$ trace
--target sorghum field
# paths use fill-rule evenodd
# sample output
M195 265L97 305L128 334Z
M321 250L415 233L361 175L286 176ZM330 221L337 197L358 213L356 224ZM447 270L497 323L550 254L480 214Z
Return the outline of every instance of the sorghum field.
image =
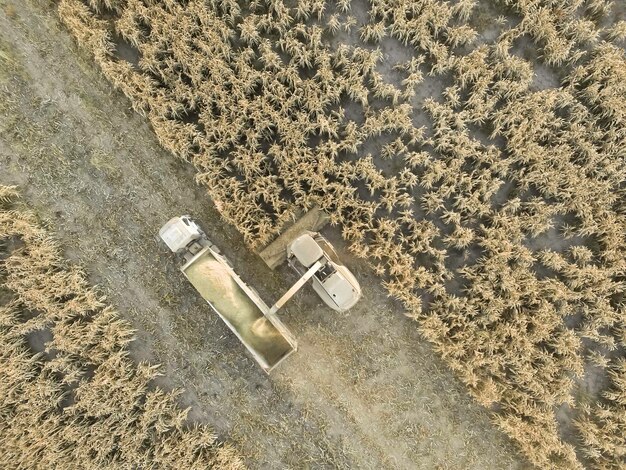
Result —
M391 299L383 309L370 308L383 293L373 289L363 308L332 320L357 333L366 325L367 343L348 335L339 348L342 329L315 317L331 317L302 294L285 320L304 338L300 375L286 366L278 377L246 379L246 372L218 372L214 380L240 380L239 385L256 383L260 391L247 390L243 402L255 393L278 394L265 405L252 405L248 431L219 424L242 412L235 403L208 412L214 426L243 453L247 465L413 468L521 468L526 460L538 468L622 468L626 463L626 310L624 302L626 275L626 10L623 2L606 0L381 0L361 1L64 0L30 7L34 14L55 14L77 44L76 65L93 68L126 97L136 114L128 117L148 129L187 173L157 194L182 193L185 179L196 182L220 215L242 237L240 261L273 239L298 210L319 206L329 214L336 238L363 278L373 272ZM460 448L479 448L481 440L496 444L503 454L461 457L452 442L434 451L407 442L448 439L458 430L436 425L416 426L415 413L431 401L433 419L464 415L446 402L439 411L434 397L453 389L457 380L509 442L480 420L479 429L488 430ZM235 451L176 423L168 428L180 444L207 439L199 458L239 466ZM340 363L343 385L331 379L315 389L315 379L334 373L315 360L319 348L331 357L335 346L338 358L361 356ZM421 393L427 378L420 361L444 366L454 374L449 386ZM139 257L168 257L157 245L143 252L114 237L106 239L131 267ZM23 159L2 158L9 169L5 183L23 184L23 168L39 167L36 155ZM295 402L302 421L271 423L269 409L292 408ZM128 319L149 351L151 332L131 309ZM4 2L5 22L16 25L29 8ZM141 391L154 381L151 369L135 361L127 374L140 374ZM151 440L143 442L141 465L161 465ZM377 435L377 422L363 419L370 408L385 407L385 396L390 397ZM32 199L43 208L45 196L62 190L44 181ZM12 143L24 123L7 121L0 129ZM26 321L34 330L56 328L45 314ZM258 426L278 426L280 438L254 437ZM120 443L101 458L112 466L127 448ZM180 307L185 291L169 288L165 302ZM284 443L307 432L315 436L312 447ZM132 191L150 191L156 176L133 182ZM124 181L124 170L96 158L98 164ZM358 444L337 443L354 428L359 428ZM19 311L24 300L20 293L3 312ZM205 371L230 365L230 352ZM23 358L26 350L9 348L3 356ZM1 65L21 62L7 52L0 56ZM73 403L57 403L64 416L78 407ZM5 78L7 90L20 80L13 71ZM72 303L74 296L52 292L62 304ZM4 93L4 113L11 114L11 93ZM236 386L214 386L214 390L235 394ZM308 429L309 413L323 417ZM14 254L0 264L8 273ZM460 397L463 410L476 406ZM128 157L150 159L144 151ZM359 401L371 391L374 402ZM175 399L163 391L167 407ZM107 320L107 309L94 317ZM135 223L120 216L117 224ZM319 435L332 443L318 444ZM32 329L18 326L20 335ZM523 459L509 448L511 441Z

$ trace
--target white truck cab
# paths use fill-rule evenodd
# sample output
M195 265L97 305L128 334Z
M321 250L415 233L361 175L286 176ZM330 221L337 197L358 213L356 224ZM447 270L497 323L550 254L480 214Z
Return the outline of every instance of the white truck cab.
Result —
M178 217L175 217L169 220L159 231L159 236L166 244L171 251L177 254L183 252L190 243L201 238L204 233L195 222L187 215Z

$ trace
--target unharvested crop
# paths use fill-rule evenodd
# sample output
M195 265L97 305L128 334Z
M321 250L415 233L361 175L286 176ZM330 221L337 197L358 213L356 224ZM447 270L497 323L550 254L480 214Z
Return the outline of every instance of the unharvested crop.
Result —
M620 23L602 30L597 21L610 7L610 2L503 1L522 21L501 31L496 40L475 44L477 34L470 26L473 3L371 1L368 21L356 28L349 2L298 1L293 8L280 1L232 2L127 0L103 17L77 0L59 2L60 17L109 78L149 120L163 146L194 165L224 218L235 225L252 247L261 246L277 233L297 208L322 207L340 228L355 254L368 260L391 294L403 301L409 314L478 401L494 410L494 421L515 440L531 461L541 468L580 468L583 461L600 468L620 468L624 463L623 409L624 291L626 215L625 208L626 70ZM519 44L529 36L540 50L540 63L559 67L560 88L537 89L532 62L519 54ZM395 86L380 72L384 53L371 45L390 37L409 46L413 58L394 67L401 78ZM588 405L576 394L592 366L611 373L612 387ZM567 407L579 434L562 439L555 415ZM446 85L440 95L417 101L420 84L434 76ZM112 45L117 35L140 54L136 65L120 59ZM350 45L335 39L350 30L368 44ZM415 116L425 114L428 126L416 126Z
M240 469L243 465L233 448L217 444L215 436L207 426L190 426L186 418L188 410L177 408L176 401L177 392L166 392L153 385L153 379L159 375L158 367L145 363L136 364L130 359L127 346L133 339L133 330L87 283L82 272L62 260L55 242L27 210L9 208L17 193L14 188L0 186L0 384L0 467L6 468L208 468Z

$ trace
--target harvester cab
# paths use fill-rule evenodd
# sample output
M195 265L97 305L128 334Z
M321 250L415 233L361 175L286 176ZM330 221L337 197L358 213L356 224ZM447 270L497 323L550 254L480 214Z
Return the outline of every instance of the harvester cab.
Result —
M361 291L358 281L346 266L341 263L332 246L320 233L305 232L287 246L287 261L291 267L301 274L320 260L321 266L312 277L312 287L322 299L331 309L342 312L352 307L360 299Z
M299 217L288 227L277 238L258 253L270 268L274 269L285 261L302 277L272 308L277 310L300 288L310 279L314 290L328 307L336 311L343 312L354 306L361 296L361 290L358 282L355 277L350 271L340 260L330 242L318 232L328 223L328 216L318 208L314 208Z

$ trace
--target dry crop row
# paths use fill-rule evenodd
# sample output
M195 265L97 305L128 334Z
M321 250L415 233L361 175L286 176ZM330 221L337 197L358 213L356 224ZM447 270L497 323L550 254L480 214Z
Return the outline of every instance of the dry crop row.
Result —
M129 97L137 111L146 114L163 146L194 165L226 220L236 225L251 246L261 245L280 229L296 207L322 206L341 227L355 254L369 260L391 294L403 301L410 315L479 402L495 410L495 421L515 440L531 461L541 468L581 468L581 458L599 468L619 468L624 462L624 437L618 432L624 404L619 358L626 347L623 331L626 216L624 212L626 67L623 50L593 34L582 34L593 26L585 20L561 24L549 35L538 32L533 8L521 11L528 18L496 39L463 55L458 46L470 43L475 34L467 25L473 2L448 3L371 1L370 20L359 29L360 38L373 43L389 35L413 47L417 56L395 67L405 78L397 88L378 71L383 59L380 49L343 44L331 48L326 39L356 26L347 2L299 1L294 9L277 0L253 2L244 9L236 2L118 1L113 5L92 1L93 10L76 0L61 0L59 14L81 45L92 53L106 77ZM533 66L512 52L516 40L527 32L541 42L548 63L571 62L562 88L532 92ZM432 130L414 126L411 100L425 73L450 77L441 99L425 99L423 109L431 119ZM615 390L587 405L574 396L590 367L611 370ZM555 412L568 408L579 434L568 442L562 440ZM136 65L117 58L111 40L116 33L140 53ZM401 170L381 170L380 164L388 159ZM99 8L109 12L111 20L98 19ZM367 153L376 142L381 144L375 157ZM588 54L576 53L584 42Z
M576 62L587 54L589 48L593 48L599 41L603 37L611 41L623 41L626 37L626 24L624 20L609 24L607 28L598 28L596 24L612 14L613 0L499 0L502 4L511 8L514 12L522 17L522 21L512 30L512 34L518 37L526 34L530 36L541 51L542 59L550 65L571 64Z
M170 393L153 386L152 381L158 374L158 367L145 363L135 364L129 357L127 346L133 339L133 330L87 283L82 272L64 262L54 241L29 211L9 209L17 194L14 188L0 186L0 358L2 365L0 376L0 465L4 468L208 468L241 469L243 464L230 446L219 445L213 432L206 426L189 427L186 418L188 411L176 407L177 392ZM41 341L44 345L43 351L37 346Z

